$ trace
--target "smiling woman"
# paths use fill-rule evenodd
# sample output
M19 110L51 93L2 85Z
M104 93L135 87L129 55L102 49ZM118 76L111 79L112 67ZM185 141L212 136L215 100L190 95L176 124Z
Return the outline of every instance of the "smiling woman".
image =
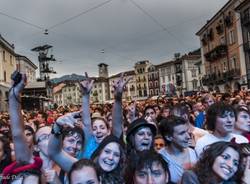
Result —
M200 159L192 170L186 171L183 175L182 180L182 184L188 184L192 183L197 184L206 184L210 183L217 184L222 183L222 184L230 182L232 184L238 184L242 183L243 171L243 167L240 166L242 162L242 157L240 149L240 146L234 143L228 142L216 142L218 143L211 144L203 153Z
M123 167L125 159L125 155L124 150L122 144L119 139L114 136L110 135L112 136L107 136L100 144L93 154L91 158L96 164L100 180L101 180L102 184L120 184L124 183L123 180Z

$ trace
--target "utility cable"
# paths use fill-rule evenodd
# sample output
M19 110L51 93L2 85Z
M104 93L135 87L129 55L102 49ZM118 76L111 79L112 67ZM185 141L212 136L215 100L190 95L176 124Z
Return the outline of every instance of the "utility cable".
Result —
M21 22L28 25L39 29L44 30L44 28L42 27L29 22L19 18L12 16L2 12L0 12L0 15L2 15L14 20Z
M77 18L94 10L103 6L106 4L110 3L112 0L108 0L106 1L101 3L93 7L82 12L78 14L68 18L65 20L54 25L49 27L47 30L49 30L53 29L58 26L62 25L70 21L72 21L72 20Z

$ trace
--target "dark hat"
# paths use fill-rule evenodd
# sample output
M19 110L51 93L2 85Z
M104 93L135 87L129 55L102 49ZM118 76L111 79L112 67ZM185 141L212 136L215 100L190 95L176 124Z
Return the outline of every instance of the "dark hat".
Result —
M112 135L108 135L110 136L105 137L94 152L91 156L91 160L93 160L98 156L99 156L104 147L108 144L112 142L118 143L123 149L124 145L122 141L116 137Z
M133 133L139 129L139 128L144 127L149 127L154 136L156 135L157 130L156 126L152 124L147 122L144 118L139 118L135 120L130 124L129 124L127 132L127 134L126 138L128 142L128 137Z

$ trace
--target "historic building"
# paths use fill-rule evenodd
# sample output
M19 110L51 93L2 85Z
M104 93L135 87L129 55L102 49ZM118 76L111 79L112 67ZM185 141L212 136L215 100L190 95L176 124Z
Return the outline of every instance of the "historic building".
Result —
M236 90L238 90L245 85L246 78L245 59L242 54L243 50L243 46L241 43L241 34L239 21L238 16L234 9L235 9L236 4L240 2L237 0L230 0L195 34L200 37L201 49L202 62L205 68L205 75L202 81L203 85L207 89L211 91L224 92L230 92Z

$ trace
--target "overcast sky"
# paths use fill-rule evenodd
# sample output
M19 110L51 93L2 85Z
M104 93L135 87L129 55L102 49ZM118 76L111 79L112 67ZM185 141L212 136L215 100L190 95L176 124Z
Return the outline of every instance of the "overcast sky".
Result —
M51 78L73 73L82 74L86 71L92 76L98 76L98 63L103 62L109 65L109 74L111 75L119 72L133 69L135 62L142 60L149 60L152 64L157 64L171 60L176 52L187 53L200 47L199 40L195 34L228 0L69 0L0 0L0 34L11 43L15 43L15 51L30 58L38 66L37 53L29 51L34 47L45 44L49 44L53 46L53 53L58 61L51 64L58 73ZM48 29L49 35L43 35L45 29ZM21 20L15 20L17 18Z

